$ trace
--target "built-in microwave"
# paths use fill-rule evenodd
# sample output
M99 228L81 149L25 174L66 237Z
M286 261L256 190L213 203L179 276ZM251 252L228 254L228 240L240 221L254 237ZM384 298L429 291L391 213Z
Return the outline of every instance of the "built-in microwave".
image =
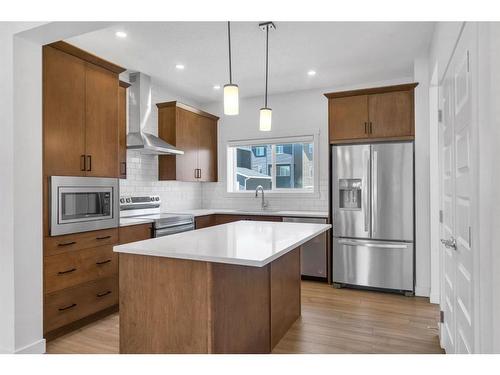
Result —
M109 228L118 227L119 223L119 180L115 178L81 177L59 176L50 176L50 235L54 236Z

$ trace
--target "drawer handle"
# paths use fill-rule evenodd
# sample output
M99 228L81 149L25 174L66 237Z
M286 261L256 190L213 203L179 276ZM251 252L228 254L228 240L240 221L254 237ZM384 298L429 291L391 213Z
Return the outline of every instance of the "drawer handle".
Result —
M72 304L68 306L57 309L60 311L64 311L75 307L78 305L75 303Z
M111 238L111 235L107 235L107 236L100 237L96 237L96 240L102 240Z
M68 246L76 244L76 241L70 241L72 242L60 243L57 245L61 247Z
M100 298L101 297L103 297L112 293L112 292L108 290L108 291L101 293L96 294L96 296Z
M58 275L62 275L66 274L71 273L77 270L76 268L74 268L64 271L60 271L59 270Z
M109 260L99 261L101 262L96 262L96 265L101 265L111 262L111 259L107 259Z

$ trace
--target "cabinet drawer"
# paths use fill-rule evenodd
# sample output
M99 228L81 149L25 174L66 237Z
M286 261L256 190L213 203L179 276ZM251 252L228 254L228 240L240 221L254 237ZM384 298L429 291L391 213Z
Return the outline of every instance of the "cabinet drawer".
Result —
M82 285L45 295L44 312L44 333L48 332L80 319L114 305L118 304L118 281L117 277L112 277L93 281Z
M47 256L78 250L104 245L113 245L118 243L118 228L113 228L102 230L73 234L51 237L44 237L44 255Z
M118 259L117 254L113 252L111 244L103 246L50 256L44 258L44 287L45 293L49 293L99 278L115 275L118 271Z

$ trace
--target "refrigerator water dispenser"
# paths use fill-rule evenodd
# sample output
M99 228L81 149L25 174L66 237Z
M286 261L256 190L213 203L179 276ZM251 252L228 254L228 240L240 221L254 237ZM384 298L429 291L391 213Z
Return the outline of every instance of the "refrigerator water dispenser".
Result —
M345 210L361 210L362 184L362 179L339 179L339 208Z

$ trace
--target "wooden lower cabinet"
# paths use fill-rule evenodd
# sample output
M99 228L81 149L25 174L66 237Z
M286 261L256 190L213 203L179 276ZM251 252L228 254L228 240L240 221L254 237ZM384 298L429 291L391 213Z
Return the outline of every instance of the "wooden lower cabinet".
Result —
M200 229L213 226L216 225L216 215L203 215L205 216L201 216L195 217L195 229Z
M119 229L119 243L122 244L144 240L152 238L152 228L151 224L139 224L137 225L133 225L121 227Z
M118 228L44 238L44 335L46 339L51 339L67 332L73 330L117 309L118 299L118 255L113 252L113 246L118 244Z
M96 231L94 231L50 237L48 236L44 238L44 255L47 256L59 254L89 248L106 245L112 245L118 243L118 228L113 228Z
M113 251L112 244L103 246L45 257L44 260L45 293L49 293L100 278L114 276L118 271L118 256Z
M117 274L116 276L91 281L84 284L51 293L45 295L44 312L44 331L49 332L84 318L114 305L118 304L118 283Z
M283 217L277 216L252 215L244 215L222 214L216 214L215 219L216 225L228 223L242 220L257 221L268 221L281 222Z
M298 247L264 267L257 267L120 253L120 353L269 353L301 314L300 287L300 255Z

